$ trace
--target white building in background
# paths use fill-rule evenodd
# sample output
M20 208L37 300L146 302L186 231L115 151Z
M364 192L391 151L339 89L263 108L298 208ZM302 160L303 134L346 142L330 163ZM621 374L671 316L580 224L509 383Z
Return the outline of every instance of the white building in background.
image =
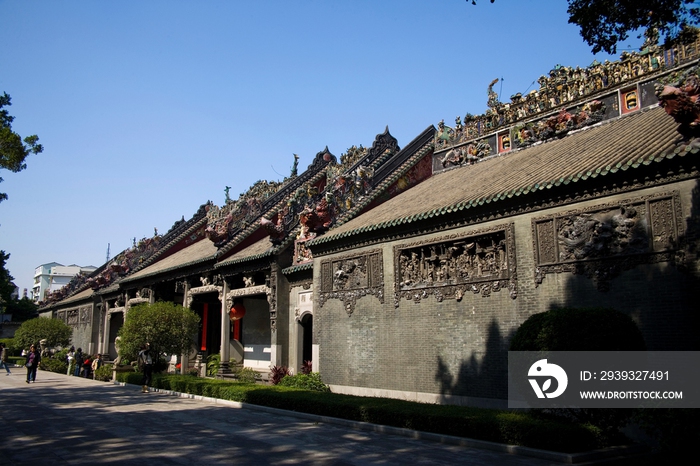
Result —
M73 277L82 272L87 273L91 273L97 269L93 266L88 266L82 267L74 264L67 266L54 262L38 266L35 270L32 292L32 299L37 303L45 298L46 294L57 290L68 284Z

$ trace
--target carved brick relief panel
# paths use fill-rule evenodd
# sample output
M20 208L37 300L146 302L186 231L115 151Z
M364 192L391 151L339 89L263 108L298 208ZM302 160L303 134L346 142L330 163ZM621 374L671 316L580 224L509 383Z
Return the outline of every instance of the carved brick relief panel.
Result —
M69 326L90 325L92 320L92 314L91 313L92 307L89 305L71 309L57 312L57 318L65 322Z
M383 265L382 251L378 249L359 255L351 255L323 261L321 265L321 289L319 295L319 307L323 306L326 300L333 298L342 300L348 315L353 313L357 299L368 294L376 296L383 304L384 300Z
M517 280L513 223L440 238L401 245L394 247L395 275L395 306L398 307L401 297L416 302L433 294L440 303L445 297L460 300L468 291L485 297L504 288L509 289L511 298L517 298Z
M671 192L634 198L618 203L611 203L534 219L532 224L536 267L535 274L537 286L541 283L547 273L573 272L594 279L601 290L608 290L610 279L640 264L674 260L674 253L679 247L679 240L684 234L679 192Z

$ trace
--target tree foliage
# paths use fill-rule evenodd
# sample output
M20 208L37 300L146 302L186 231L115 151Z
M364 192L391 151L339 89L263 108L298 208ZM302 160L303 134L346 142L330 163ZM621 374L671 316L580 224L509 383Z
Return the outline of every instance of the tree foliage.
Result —
M693 38L694 34L689 27L700 23L700 11L695 0L567 0L568 4L569 23L579 26L581 36L592 49L593 54L604 51L610 54L616 54L618 43L627 39L632 31L646 30L647 37L662 37L668 40L684 40ZM476 0L467 0L476 5Z
M70 343L72 335L72 328L61 320L57 319L38 317L24 322L17 330L14 337L14 344L15 348L28 349L33 344L38 346L41 339L46 339L46 345L49 347L66 346Z
M27 298L15 299L12 296L16 286L12 283L13 278L6 268L6 263L11 254L6 254L5 251L0 251L0 313L11 314L14 321L21 322L37 316L37 306L34 302Z
M684 34L688 32L688 27L697 24L700 19L700 9L694 6L695 0L568 0L569 23L579 25L582 38L592 47L593 54L602 51L612 54L616 53L618 43L627 39L630 32L645 29L649 37L657 35L664 37L668 40L685 38Z
M156 355L161 356L176 354L182 354L188 352L194 343L194 337L198 331L200 318L194 312L189 309L173 303L160 301L153 304L142 304L129 309L123 326L119 331L119 355L124 359L135 360L143 344L147 342Z
M4 309L4 307L10 299L15 287L12 283L13 278L6 268L6 261L10 258L10 254L6 254L4 250L0 250L0 309Z
M7 169L13 172L18 172L26 168L25 160L28 155L41 153L43 149L42 145L38 143L39 139L36 135L27 136L23 140L21 136L12 130L12 123L14 119L4 107L9 107L11 104L11 98L8 94L3 92L0 96L0 168ZM0 201L7 199L7 194L0 192Z

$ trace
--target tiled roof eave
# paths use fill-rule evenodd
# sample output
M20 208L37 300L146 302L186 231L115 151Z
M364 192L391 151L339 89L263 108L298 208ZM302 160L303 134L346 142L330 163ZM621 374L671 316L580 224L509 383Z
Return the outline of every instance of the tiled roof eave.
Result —
M245 228L235 235L236 236L219 249L216 254L218 258L229 252L242 242L251 234L261 227L260 220L263 218L271 220L277 212L283 208L290 198L294 196L295 190L293 190L286 196L281 198L277 203L272 206L265 212L259 216ZM326 175L325 170L321 170L313 175L300 186L307 184L315 184Z
M130 274L135 273L147 267L153 263L185 237L191 234L205 224L206 224L207 220L206 216L196 222L168 243L168 244L161 248L155 253L142 263L137 266Z
M511 197L525 195L543 188L549 188L563 184L567 185L571 182L575 183L587 179L582 172L568 176L569 182L564 182L560 179L536 183L493 195L486 198L480 198L464 201L450 205L371 225L367 225L362 227L337 234L327 234L306 242L309 247L347 239L351 237L370 232L386 231L392 228L418 221L428 219L435 222L438 217L443 217L456 211L465 210L488 203L496 203ZM683 156L700 152L700 137L688 142L689 143L681 144L674 149L644 160L646 164L641 161L628 165L628 169L636 169L654 163L659 163L665 160L669 160L676 156ZM613 171L608 167L598 167L588 170L599 176L605 176L618 170Z
M222 268L227 267L232 265L236 265L248 262L251 262L265 258L273 256L276 252L277 248L271 248L264 252L249 256L229 260L215 264L214 268Z
M213 261L216 257L213 255L196 260L182 264L177 265L164 269L156 271L136 277L129 277L125 278L120 282L127 283L136 282L148 278L152 278L152 277L169 273L179 269L183 269L202 264L209 261Z
M288 275L302 271L313 270L313 261L309 261L309 262L302 264L289 267L282 270L281 273L284 275Z
M419 161L431 150L434 149L434 143L431 141L418 150L416 153L404 162L398 170L396 170L392 176L388 177L375 187L370 195L364 198L355 206L339 217L334 226L340 226L356 216L360 212L375 200L398 180L403 176Z

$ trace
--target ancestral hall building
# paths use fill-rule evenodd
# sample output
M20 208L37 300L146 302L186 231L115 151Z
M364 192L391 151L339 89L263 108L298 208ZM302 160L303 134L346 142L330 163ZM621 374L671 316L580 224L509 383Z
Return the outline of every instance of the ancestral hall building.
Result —
M649 350L700 350L696 289L700 286L699 241L700 80L698 74L700 43L663 47L651 44L639 53L624 53L618 62L594 63L586 68L557 67L539 79L539 90L502 102L489 85L487 113L456 118L454 126L432 125L401 149L387 128L369 147L354 147L338 158L325 148L300 175L296 166L283 182L258 182L236 200L227 195L223 206L206 203L188 220L178 220L166 234L144 239L92 273L49 297L41 311L74 327L74 345L116 357L115 339L130 306L164 299L192 308L202 319L197 345L189 355L180 355L183 367L192 366L199 357L219 353L224 362L234 359L265 373L272 364L298 370L308 360L335 392L486 406L505 406L507 350L512 333L531 315L558 307L610 306L631 316L639 325Z

